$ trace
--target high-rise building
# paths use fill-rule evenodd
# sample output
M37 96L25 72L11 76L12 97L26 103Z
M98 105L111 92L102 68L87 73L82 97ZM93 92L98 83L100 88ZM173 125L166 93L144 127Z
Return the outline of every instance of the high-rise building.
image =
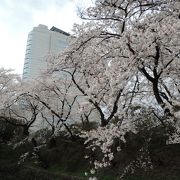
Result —
M58 53L66 47L67 47L70 41L70 34L59 29L53 26L50 30L48 27L40 24L38 27L34 27L32 31L28 34L28 38L27 42L25 58L23 72L23 79L25 80L29 80L38 76L41 72L47 68L47 66L46 57L51 54L55 54Z

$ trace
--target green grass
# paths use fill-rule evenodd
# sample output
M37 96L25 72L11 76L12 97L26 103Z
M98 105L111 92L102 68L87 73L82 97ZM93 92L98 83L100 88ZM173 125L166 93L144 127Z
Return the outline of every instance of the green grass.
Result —
M145 176L131 176L124 179L125 180L180 180L180 176L160 176L156 175L158 176L153 176L149 177Z
M66 169L64 167L57 165L53 166L52 165L49 169L48 167L48 171L54 173L61 174L69 176L74 176L81 177L85 178L86 176L85 175L85 171L78 171L74 172L66 171Z
M99 179L104 180L116 180L117 178L110 176L106 175L104 176L103 176Z

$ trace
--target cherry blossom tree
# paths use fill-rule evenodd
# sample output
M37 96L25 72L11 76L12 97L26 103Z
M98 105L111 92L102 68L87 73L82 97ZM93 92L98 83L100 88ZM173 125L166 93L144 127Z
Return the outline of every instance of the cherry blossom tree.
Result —
M118 111L119 101L124 102L126 105L130 103L120 98L122 96L131 101L136 92L145 95L139 91L151 91L146 94L155 101L150 105L156 108L159 106L163 110L162 114L170 116L174 114L174 107L173 102L179 101L179 75L178 71L179 67L179 46L178 42L179 32L179 1L173 1L110 1L96 1L95 6L88 8L86 12L81 13L82 18L92 20L94 20L79 26L75 26L75 35L78 37L69 49L62 55L55 57L56 61L53 65L54 69L51 71L63 71L70 74L75 85L83 95L87 97L88 101L94 106L101 116L101 124L106 125ZM128 96L130 87L134 83L134 91L133 96ZM136 83L135 77L139 78ZM146 88L142 89L145 83ZM108 112L104 113L105 108ZM141 86L141 90L137 91Z
M27 137L29 134L30 128L31 128L35 130L36 129L37 131L38 127L36 127L38 123L35 126L35 124L38 119L38 114L43 110L43 106L37 101L35 100L31 97L26 94L19 94L13 101L13 103L11 100L11 104L9 107L4 110L4 115L5 121L6 121L11 124L18 127L22 127L23 129L23 136Z
M0 71L0 96L1 100L0 105L0 111L1 111L6 107L8 100L15 96L16 93L15 93L18 86L19 86L20 78L18 75L14 74L12 70L1 68Z
M21 127L23 130L23 136L26 136L25 137L29 135L29 130L34 124L37 119L37 115L41 112L42 108L42 104L40 107L40 103L29 96L25 93L27 88L27 85L22 83L20 77L16 74L12 73L12 70L1 69L0 72L0 85L1 89L0 92L1 102L0 107L1 105L0 114L1 120L12 125L17 127Z
M180 105L180 91L179 83L180 75L179 71L180 67L180 46L179 42L180 32L180 2L177 0L117 0L96 0L94 6L80 12L81 17L89 21L81 25L74 25L75 39L67 50L58 56L52 58L49 73L62 72L69 74L75 86L79 91L86 98L89 105L96 109L100 116L100 121L102 126L107 126L110 132L109 139L114 136L117 136L117 131L113 131L111 127L112 120L117 118L120 131L119 136L121 137L125 130L134 130L133 122L137 119L137 114L131 113L133 107L142 106L146 106L148 113L154 117L158 122L166 128L170 125L176 129L178 125ZM99 146L101 150L103 145L107 140L98 141L104 129L102 128L100 133L87 133L86 137L91 140L94 139L94 145Z
M70 81L67 77L62 74L56 74L56 76L52 75L52 76L46 73L32 82L31 80L29 87L30 88L26 90L27 97L28 96L32 98L43 106L43 110L41 113L41 119L45 121L47 126L51 128L52 135L56 134L59 131L63 129L67 130L72 139L73 137L74 139L74 135L70 127L72 123L73 124L78 121L78 117L80 121L78 102L79 95L76 93L72 87L72 81Z

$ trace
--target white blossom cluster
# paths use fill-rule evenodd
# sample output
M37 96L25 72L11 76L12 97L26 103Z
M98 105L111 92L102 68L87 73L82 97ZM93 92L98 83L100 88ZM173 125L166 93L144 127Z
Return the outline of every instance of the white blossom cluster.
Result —
M19 165L23 163L29 155L29 152L25 152L27 153L22 154L19 159L18 164Z
M81 137L86 139L85 143L83 144L86 144L88 149L90 149L93 151L97 150L98 148L102 152L103 156L101 160L96 160L93 162L95 170L100 168L109 166L114 158L114 154L112 151L112 146L114 142L114 139L117 138L123 142L125 142L124 134L127 132L125 128L121 129L121 128L113 124L111 124L109 125L105 127L99 127L95 130L92 130L88 132L82 132ZM118 146L116 151L120 151L122 147ZM89 156L85 156L85 158L89 158Z
M139 151L139 155L136 159L131 162L125 167L123 172L120 177L120 179L123 179L126 175L133 174L134 174L135 170L138 168L140 168L144 170L144 171L148 171L153 169L154 168L152 164L151 158L150 157L149 152L147 148L141 148Z
M180 127L176 127L178 126L174 127L176 128L175 132L171 135L170 134L168 141L167 139L167 144L179 144L180 142Z

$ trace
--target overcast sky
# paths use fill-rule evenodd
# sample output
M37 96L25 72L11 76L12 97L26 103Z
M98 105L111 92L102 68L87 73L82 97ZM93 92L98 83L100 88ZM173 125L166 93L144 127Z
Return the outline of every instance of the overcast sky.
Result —
M81 21L77 15L77 6L84 6L88 4L91 0L0 0L0 67L15 69L15 72L22 75L25 52L27 38L28 34L34 26L38 26L38 24L44 24L48 26L48 28L55 26L67 32L71 32L74 23L81 23Z

